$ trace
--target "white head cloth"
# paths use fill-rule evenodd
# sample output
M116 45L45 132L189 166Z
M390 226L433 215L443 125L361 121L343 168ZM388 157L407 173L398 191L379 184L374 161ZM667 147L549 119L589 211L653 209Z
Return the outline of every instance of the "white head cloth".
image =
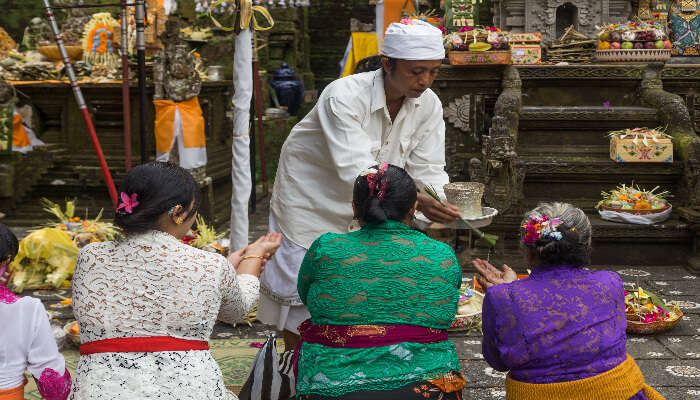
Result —
M409 60L441 60L445 58L445 53L442 33L439 29L424 21L420 20L412 20L409 24L393 23L387 28L382 47L382 55L391 58Z

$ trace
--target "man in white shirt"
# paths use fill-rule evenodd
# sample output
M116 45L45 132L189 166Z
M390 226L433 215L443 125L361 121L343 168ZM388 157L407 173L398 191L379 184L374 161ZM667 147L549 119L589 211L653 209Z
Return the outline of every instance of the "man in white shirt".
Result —
M313 241L326 232L345 233L353 217L351 204L354 180L366 168L384 162L404 168L415 180L419 188L432 185L444 199L442 187L450 181L445 171L444 124L441 101L430 88L445 56L441 31L422 20L409 24L393 24L387 29L383 46L382 70L349 76L332 82L323 92L313 110L293 128L282 149L270 205L270 232L282 232L282 246L267 264L261 278L261 293L258 316L261 321L284 331L286 350L295 348L298 340L298 325L310 316L297 294L297 275L304 256ZM459 216L458 209L451 205L445 207L427 195L418 193L419 210L433 221L447 223Z

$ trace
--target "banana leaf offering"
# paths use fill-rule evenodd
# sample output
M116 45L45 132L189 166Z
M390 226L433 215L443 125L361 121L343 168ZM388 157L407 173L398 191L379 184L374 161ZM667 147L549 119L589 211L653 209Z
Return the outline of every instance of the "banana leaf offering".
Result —
M45 228L32 232L20 241L18 254L10 266L10 273L9 288L14 292L19 293L25 289L42 288L59 288L72 277L74 270L79 250L77 246L69 236L67 232L54 228Z

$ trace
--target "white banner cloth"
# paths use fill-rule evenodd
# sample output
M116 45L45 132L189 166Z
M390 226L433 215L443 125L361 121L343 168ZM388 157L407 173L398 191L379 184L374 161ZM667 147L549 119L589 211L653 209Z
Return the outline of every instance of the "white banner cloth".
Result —
M252 37L250 28L242 31L236 36L233 69L233 82L235 92L232 99L234 111L232 151L232 170L231 174L232 184L230 235L230 249L234 251L247 245L249 241L248 236L249 225L248 214L248 207L252 184L250 165L250 152L249 148L250 142L249 132L250 126L250 105L253 92L252 60L253 56Z

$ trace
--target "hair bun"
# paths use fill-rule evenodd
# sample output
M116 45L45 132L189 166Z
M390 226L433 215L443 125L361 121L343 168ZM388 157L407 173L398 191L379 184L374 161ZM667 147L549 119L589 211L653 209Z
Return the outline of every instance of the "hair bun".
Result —
M375 197L369 198L369 203L365 214L363 219L368 222L376 223L380 223L386 221L388 217L386 212L383 208L380 200Z

